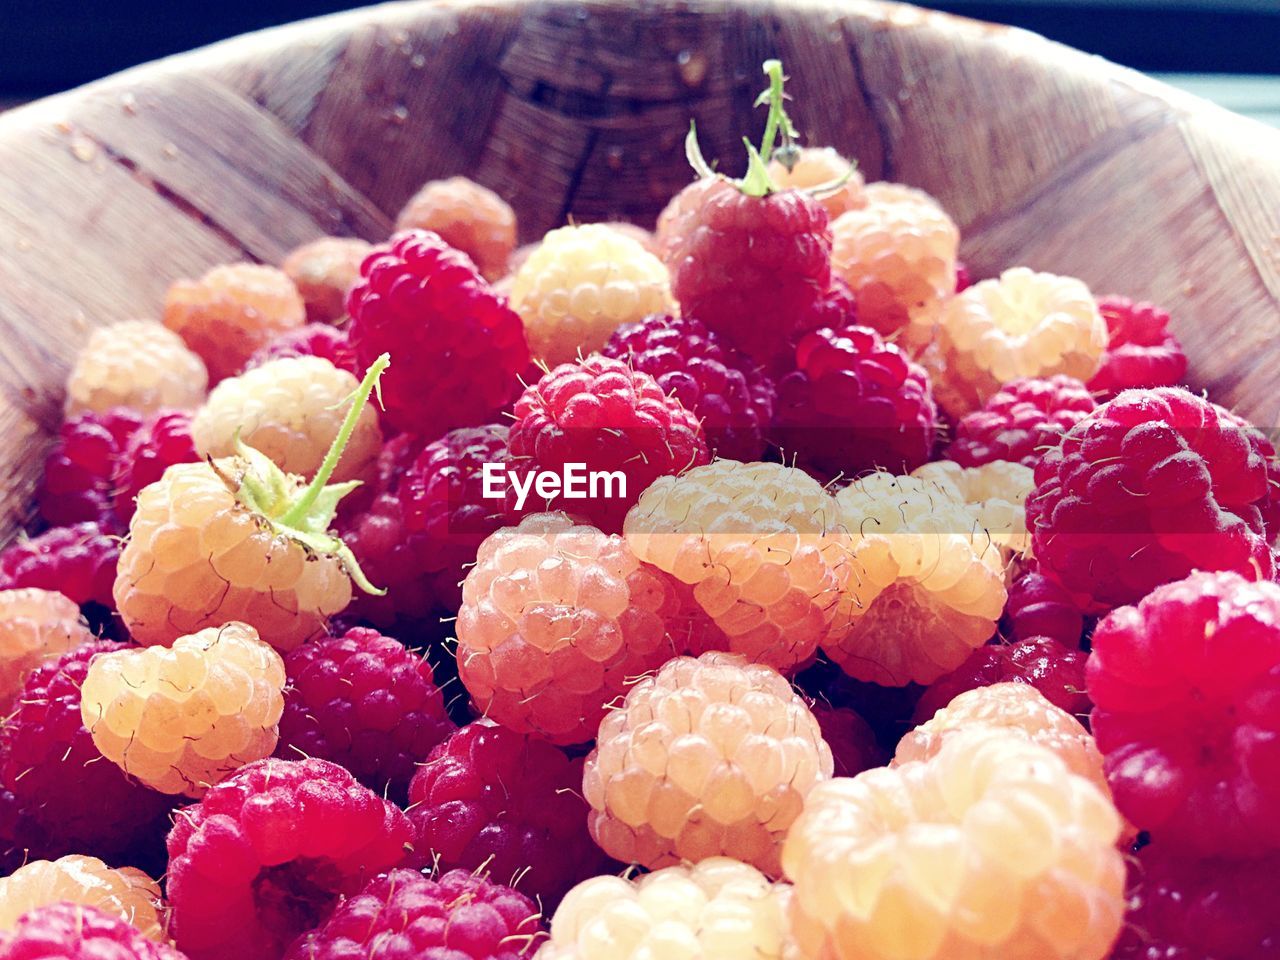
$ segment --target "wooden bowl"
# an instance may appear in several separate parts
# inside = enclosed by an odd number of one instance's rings
[[[152,64],[0,116],[0,473],[2,541],[22,522],[50,431],[57,429],[65,371],[91,326],[136,316],[157,317],[168,282],[222,262],[248,258],[276,263],[295,245],[326,233],[381,239],[398,207],[427,179],[462,172],[503,193],[517,209],[526,241],[562,221],[620,215],[646,224],[691,176],[681,148],[690,117],[696,118],[705,152],[732,168],[742,155],[739,136],[762,122],[751,106],[765,57],[781,56],[791,76],[795,119],[811,144],[830,144],[856,157],[867,179],[905,180],[938,196],[962,226],[963,256],[977,276],[1018,264],[1079,276],[1099,292],[1120,292],[1167,305],[1191,360],[1191,381],[1269,429],[1280,411],[1280,134],[1108,63],[1020,31],[869,0],[491,0],[472,3],[431,0],[365,9],[253,35]]]

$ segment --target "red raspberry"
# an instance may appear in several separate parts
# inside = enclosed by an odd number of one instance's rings
[[[1183,578],[1194,569],[1226,569],[1265,579],[1274,575],[1271,543],[1278,528],[1276,486],[1280,481],[1273,448],[1260,432],[1229,412],[1182,389],[1129,390],[1082,419],[1036,465],[1036,488],[1027,500],[1027,526],[1033,530],[1033,549],[1041,571],[1068,589],[1086,612],[1101,612],[1140,599],[1158,585]]]
[[[960,293],[972,286],[973,280],[967,264],[957,259],[956,268],[956,278],[955,293]]]
[[[416,853],[439,870],[460,869],[480,871],[520,889],[545,904],[555,904],[576,882],[611,870],[611,862],[592,841],[586,829],[588,807],[581,795],[583,759],[572,759],[553,745],[481,720],[462,728],[437,747],[411,781],[408,813],[417,830]]]
[[[1079,647],[1084,628],[1084,617],[1068,593],[1058,584],[1038,572],[1031,571],[1017,578],[1010,587],[1001,622],[1001,631],[1004,636],[1015,641],[1039,637],[1053,638],[1071,650]]]
[[[328,360],[337,368],[347,370],[359,379],[363,373],[352,349],[347,332],[328,323],[310,323],[297,329],[283,333],[254,354],[246,365],[246,369],[257,367],[271,360],[288,357],[315,356]]]
[[[104,413],[85,412],[63,423],[57,441],[46,458],[44,476],[36,496],[41,516],[54,526],[94,521],[112,532],[123,532],[124,524],[113,508],[112,495],[121,452],[132,434],[143,422],[142,416],[127,408],[118,407]]]
[[[834,762],[834,777],[852,777],[866,770],[885,764],[888,758],[879,743],[874,730],[856,711],[843,707],[835,707],[820,701],[811,705],[811,711],[818,722],[823,738],[831,749]]]
[[[1122,607],[1104,618],[1093,635],[1087,671],[1088,691],[1094,702],[1092,724],[1119,810],[1139,828],[1151,831],[1154,841],[1203,855],[1254,856],[1280,849],[1280,638],[1280,586],[1270,582],[1252,583],[1231,572],[1197,572],[1184,580],[1157,588],[1135,607]]]
[[[194,462],[200,459],[195,448],[191,432],[192,414],[187,411],[161,411],[133,432],[119,454],[115,476],[114,507],[117,515],[126,522],[133,516],[136,506],[136,498],[143,488],[160,479],[166,469],[173,464]]]
[[[1124,389],[1172,386],[1180,383],[1186,372],[1187,360],[1180,341],[1168,328],[1170,317],[1165,310],[1149,302],[1135,302],[1125,297],[1109,296],[1098,299],[1098,307],[1108,328],[1109,338],[1100,369],[1089,381],[1089,388],[1109,400]]]
[[[0,933],[0,960],[159,960],[186,960],[181,953],[167,944],[151,939],[125,920],[91,906],[63,901],[38,907],[19,918],[15,928]]]
[[[383,418],[394,427],[434,439],[450,429],[493,421],[519,390],[519,377],[530,363],[521,319],[491,290],[467,256],[449,246],[435,233],[412,230],[395,235],[388,245],[380,247],[362,263],[361,278],[349,293],[350,339],[361,366],[369,365],[383,352],[391,352],[394,362],[382,380]]]
[[[538,909],[526,897],[512,889],[463,871],[450,871],[436,880],[410,869],[398,869],[373,879],[356,894],[343,901],[319,927],[297,941],[287,954],[288,960],[531,960],[542,934]]]
[[[803,336],[795,350],[795,368],[779,380],[777,408],[772,436],[788,460],[795,456],[797,465],[830,476],[853,476],[877,468],[904,474],[927,462],[934,443],[937,414],[926,372],[893,343],[887,343],[869,327],[851,326],[836,330],[826,327]]]
[[[1082,382],[1065,374],[1043,379],[1027,378],[1007,383],[980,408],[967,414],[958,421],[954,439],[945,452],[947,458],[968,468],[995,461],[1013,461],[1034,468],[1048,448],[1055,446],[1066,432],[1096,408],[1096,401]]]
[[[303,645],[285,656],[285,666],[290,686],[286,690],[284,712],[280,720],[277,757],[312,756],[342,764],[375,793],[389,790],[394,798],[403,799],[417,762],[423,760],[453,729],[428,662],[391,638],[367,628],[353,628],[343,635]]]
[[[0,553],[0,589],[35,587],[59,591],[82,606],[94,604],[114,610],[112,593],[120,547],[119,539],[105,532],[98,524],[85,522],[66,527],[55,527],[33,538],[16,540]]]
[[[401,863],[412,839],[412,828],[404,812],[358,783],[350,773],[338,765],[319,759],[292,761],[270,758],[249,764],[211,788],[199,802],[178,812],[167,841],[169,856],[167,887],[171,912],[171,930],[180,948],[195,960],[278,960],[297,936],[316,927],[342,896],[353,896],[372,877]]]
[[[28,678],[17,701],[16,711],[3,729],[3,759],[0,774],[5,789],[11,792],[22,814],[41,836],[21,836],[22,846],[31,849],[33,857],[51,858],[70,853],[116,858],[160,833],[170,806],[169,799],[127,777],[117,765],[104,759],[81,720],[81,690],[93,656],[122,649],[124,645],[96,640],[36,669]]]
[[[1085,690],[1085,668],[1087,655],[1078,649],[1068,647],[1049,637],[1033,637],[1013,644],[993,643],[977,648],[960,667],[930,684],[918,701],[913,720],[917,724],[929,721],[939,709],[947,706],[957,695],[973,689],[1006,682],[1025,683],[1034,687],[1051,703],[1085,722],[1092,704]]]
[[[625,496],[599,496],[578,501],[549,502],[532,492],[521,510],[564,509],[586,517],[606,532],[619,532],[627,510],[656,478],[681,472],[710,460],[705,439],[697,419],[679,400],[668,395],[649,374],[636,371],[620,360],[593,355],[577,363],[559,365],[527,389],[516,403],[509,439],[510,458],[519,471],[545,470],[560,473],[566,463],[584,463],[587,471],[621,472],[626,477]]]
[[[764,449],[764,433],[774,412],[775,390],[773,383],[750,361],[695,319],[656,315],[618,329],[603,348],[603,355],[627,361],[633,369],[651,375],[665,392],[675,397],[701,421],[709,447],[716,456],[748,462],[760,459]]]

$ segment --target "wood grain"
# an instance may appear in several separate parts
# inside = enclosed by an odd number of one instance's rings
[[[156,316],[168,282],[232,259],[278,260],[293,245],[327,232],[379,238],[403,201],[427,178],[465,172],[515,203],[526,240],[561,222],[623,216],[646,224],[689,178],[681,143],[688,121],[696,118],[705,152],[730,172],[742,166],[741,135],[762,123],[750,104],[765,57],[781,56],[792,75],[796,117],[811,142],[828,143],[856,157],[868,179],[896,178],[936,193],[963,226],[963,254],[981,275],[1018,262],[1079,275],[1098,290],[1152,298],[1168,305],[1191,357],[1191,378],[1242,413],[1272,426],[1280,419],[1280,134],[1120,68],[1018,31],[871,0],[492,0],[472,3],[433,0],[374,7],[252,35],[146,67],[0,116],[0,479],[0,538],[20,524],[49,431],[56,426],[65,369],[91,326],[131,316]]]

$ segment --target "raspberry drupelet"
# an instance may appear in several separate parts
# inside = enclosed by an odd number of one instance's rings
[[[78,605],[60,593],[34,588],[0,591],[0,709],[6,711],[32,671],[43,663],[56,659],[80,645],[92,642],[94,637],[85,624]]]
[[[44,472],[36,495],[41,517],[55,526],[94,522],[114,531],[123,529],[123,523],[114,506],[113,497],[124,449],[143,422],[142,416],[126,408],[116,408],[103,412],[85,411],[63,422],[56,440],[45,459]]]
[[[0,552],[0,589],[35,587],[61,592],[83,607],[94,606],[114,609],[112,586],[121,549],[119,539],[96,523],[86,522],[64,527],[54,527],[35,537],[17,539]]]
[[[282,334],[257,351],[246,364],[246,370],[260,366],[272,360],[288,357],[317,357],[327,360],[336,367],[358,376],[361,372],[346,331],[325,323],[309,323],[303,326]]]
[[[944,453],[947,458],[968,468],[999,460],[1016,462],[1034,468],[1046,451],[1059,443],[1063,435],[1095,409],[1097,404],[1088,388],[1077,379],[1062,374],[1042,379],[1033,378],[1017,380],[1003,386],[978,409],[964,415],[957,423],[953,440]]]
[[[1272,444],[1259,431],[1224,409],[1180,388],[1126,391],[1079,422],[1036,465],[1036,488],[1026,505],[1039,571],[1065,587],[1085,612],[1098,613],[1141,599],[1158,585],[1183,578],[1196,568],[1231,570],[1260,579],[1269,579],[1275,569],[1270,545],[1277,531],[1279,469]]]
[[[69,855],[53,861],[37,860],[26,864],[9,876],[0,880],[0,931],[12,931],[20,926],[21,918],[38,908],[60,903],[92,907],[109,916],[126,921],[144,936],[154,941],[163,942],[165,938],[162,900],[159,885],[142,871],[130,867],[112,868],[94,856]]]
[[[522,321],[486,283],[468,257],[446,244],[438,235],[424,231],[408,231],[395,236],[366,259],[348,299],[350,341],[360,365],[369,365],[382,353],[393,350],[397,364],[382,383],[383,420],[396,428],[434,439],[451,429],[493,422],[520,390],[520,378],[530,363]]]
[[[293,762],[273,758],[252,763],[210,789],[199,802],[178,812],[168,838],[170,929],[179,948],[194,960],[279,960],[297,936],[315,928],[342,897],[357,894],[367,881],[404,861],[413,833],[404,812],[358,783],[348,771],[319,758]]]
[[[161,479],[165,470],[174,464],[196,462],[199,458],[192,435],[192,417],[188,411],[161,411],[133,432],[119,453],[114,476],[113,504],[116,515],[127,524],[136,510],[136,498],[143,488]]]
[[[190,409],[202,403],[208,384],[208,374],[203,361],[185,345],[181,336],[153,321],[136,320],[120,322],[96,329],[79,352],[67,380],[66,413],[69,417],[85,411],[104,413],[116,407],[124,407],[142,415],[163,408]]]
[[[455,176],[444,179],[429,181],[420,188],[398,213],[395,225],[397,231],[415,230],[433,231],[448,244],[468,255],[489,282],[496,281],[507,272],[508,262],[515,248],[517,236],[516,214],[509,204],[493,191],[463,176]]]
[[[826,210],[832,222],[841,214],[866,207],[865,183],[854,162],[842,156],[832,147],[793,147],[793,153],[780,159],[780,151],[776,151],[768,169],[770,177],[779,189],[802,189],[815,190],[815,197]]]
[[[1005,731],[977,728],[951,737],[931,760],[868,771],[852,779],[841,778],[816,786],[788,835],[782,856],[787,878],[794,883],[789,919],[802,956],[895,960],[902,958],[1013,957],[1047,960],[1104,960],[1120,930],[1124,908],[1124,863],[1116,845],[1121,823],[1113,807],[1089,780],[1076,775],[1052,750]]]
[[[661,614],[670,604],[671,589],[662,573],[641,563],[623,538],[586,526],[577,526],[564,514],[548,513],[528,516],[518,526],[501,529],[485,540],[463,586],[463,603],[457,619],[457,660],[461,679],[481,713],[513,731],[532,733],[558,744],[581,743],[592,739],[608,704],[625,692],[629,680],[657,667],[675,654]]]
[[[1136,606],[1120,608],[1103,619],[1096,630],[1087,669],[1088,691],[1095,705],[1090,720],[1119,809],[1158,844],[1203,856],[1255,856],[1280,850],[1280,759],[1274,746],[1280,737],[1280,586],[1270,582],[1252,583],[1233,573],[1198,572],[1183,580],[1157,588]]]
[[[166,296],[164,312],[164,325],[181,336],[189,348],[203,360],[212,383],[239,372],[254,353],[280,334],[304,325],[306,319],[304,303],[287,275],[274,267],[245,263],[216,266],[197,281],[181,280],[171,286]]]
[[[1080,645],[1085,626],[1083,614],[1069,593],[1057,583],[1035,570],[1029,570],[1011,583],[1001,622],[1001,634],[1011,640],[1020,641],[1035,638],[1052,638],[1068,649],[1077,649]]]
[[[347,294],[360,275],[360,265],[373,249],[371,244],[361,239],[345,237],[323,237],[294,249],[282,263],[281,268],[294,284],[304,304],[307,319],[310,324],[335,324],[344,317]]]
[[[606,714],[584,771],[583,793],[592,810],[588,823],[592,835],[604,851],[619,860],[652,869],[729,854],[777,877],[782,840],[815,785],[832,777],[833,759],[818,723],[802,699],[776,671],[730,654],[712,652],[697,658],[681,657],[669,661],[655,674],[632,686],[620,708]]]
[[[64,901],[38,907],[22,916],[13,928],[0,934],[0,960],[91,960],[113,957],[119,960],[185,960],[182,955],[167,943],[148,938],[127,920],[91,906]]]
[[[402,801],[417,765],[454,730],[428,661],[394,639],[367,628],[356,627],[341,636],[310,642],[289,653],[284,662],[288,680],[276,754],[283,758],[316,757],[341,764],[373,791]]]
[[[1098,299],[1098,307],[1108,329],[1108,341],[1101,366],[1089,381],[1088,388],[1107,400],[1126,389],[1171,386],[1181,383],[1187,368],[1187,360],[1179,340],[1169,329],[1170,317],[1165,310],[1149,302],[1135,302],[1125,297],[1109,296]]]
[[[687,960],[780,960],[792,956],[786,913],[789,891],[786,884],[774,883],[754,867],[727,857],[710,857],[691,865],[672,866],[628,880],[613,876],[598,876],[577,886],[554,913],[549,940],[538,953],[538,960],[646,960],[660,957]]]
[[[416,829],[415,855],[438,871],[457,869],[483,873],[519,890],[546,906],[557,904],[569,888],[583,879],[617,869],[592,841],[586,826],[589,808],[581,795],[583,759],[572,759],[557,747],[481,720],[464,727],[437,747],[412,779],[407,812]]]

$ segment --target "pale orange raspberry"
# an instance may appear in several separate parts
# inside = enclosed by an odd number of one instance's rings
[[[463,176],[427,182],[402,208],[396,219],[396,230],[422,229],[435,232],[447,243],[469,255],[486,279],[493,281],[505,275],[508,260],[515,248],[517,233],[516,215],[510,205],[493,191]]]
[[[659,257],[670,269],[674,269],[673,257],[675,249],[682,243],[684,235],[697,226],[701,220],[700,214],[710,194],[720,190],[722,181],[713,177],[700,177],[682,189],[669,200],[657,219],[654,237]]]
[[[606,221],[602,225],[622,235],[639,242],[644,249],[655,256],[661,256],[654,232],[629,222],[621,221]]]
[[[850,210],[861,209],[867,205],[864,179],[851,161],[842,156],[833,147],[799,147],[797,158],[789,169],[776,159],[769,164],[769,174],[773,183],[780,189],[796,188],[809,189],[838,181],[847,176],[842,187],[822,193],[817,198],[827,211],[832,220]]]
[[[36,588],[0,590],[0,709],[7,708],[21,689],[27,675],[44,662],[55,659],[72,649],[94,639],[84,621],[78,605],[60,593]]]
[[[92,907],[127,921],[148,937],[159,942],[166,942],[163,906],[159,885],[142,871],[131,867],[111,868],[95,857],[70,855],[54,861],[40,860],[30,862],[0,881],[0,930],[12,930],[21,916],[36,908],[59,902],[68,902]],[[68,789],[75,789],[75,784],[68,784]]]
[[[96,329],[80,351],[68,377],[65,410],[68,417],[86,411],[103,412],[121,405],[145,414],[163,408],[190,409],[202,403],[207,389],[208,375],[203,361],[185,345],[181,337],[154,321],[133,320],[120,322]]]
[[[1022,560],[1031,557],[1031,538],[1027,527],[1025,503],[1034,488],[1034,470],[1021,464],[1007,461],[995,461],[975,467],[963,467],[951,460],[941,460],[926,464],[913,471],[912,476],[936,485],[957,500],[969,505],[979,525],[1003,552],[1006,560]]]
[[[308,322],[336,323],[346,315],[346,295],[360,275],[360,265],[372,249],[372,245],[361,239],[345,237],[323,237],[294,249],[282,264],[282,269],[293,282],[304,303]]]

